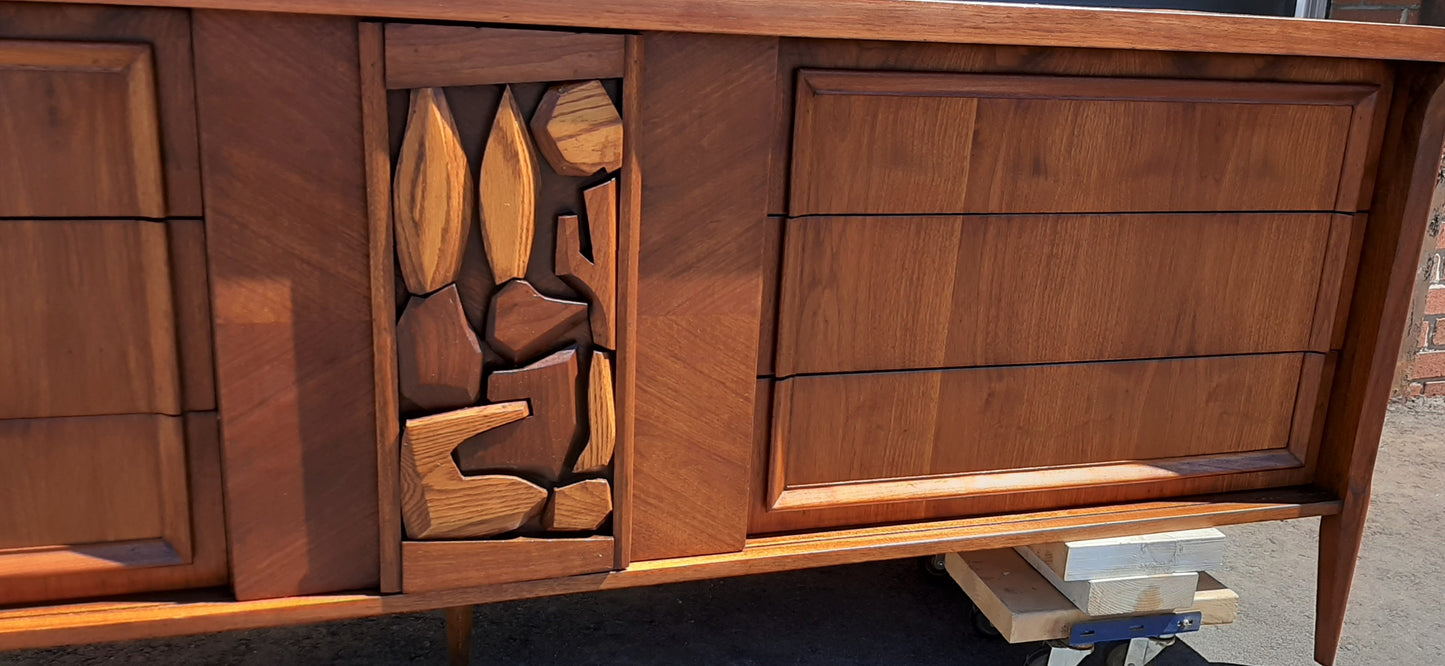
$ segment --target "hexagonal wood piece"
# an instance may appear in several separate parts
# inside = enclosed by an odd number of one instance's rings
[[[600,170],[613,171],[620,169],[622,161],[623,125],[617,109],[599,80],[555,86],[546,92],[533,117],[531,125],[539,148],[557,174],[572,176],[588,176]]]
[[[576,346],[555,353],[533,364],[519,369],[493,372],[487,380],[487,395],[490,402],[525,400],[530,403],[531,416],[519,422],[480,434],[462,443],[458,450],[458,459],[462,470],[476,473],[497,471],[520,474],[550,482],[556,482],[566,470],[565,459],[579,435],[578,387],[579,369]]]
[[[588,442],[574,466],[574,473],[593,473],[603,471],[611,461],[614,453],[616,431],[613,375],[610,357],[602,351],[594,351],[589,371],[588,395],[589,435]]]
[[[567,333],[584,322],[587,318],[588,306],[584,303],[551,298],[540,293],[528,282],[521,280],[510,281],[492,297],[486,332],[487,340],[492,349],[511,363],[520,363],[528,361],[555,347]]]
[[[479,397],[483,365],[483,353],[476,335],[467,323],[455,285],[448,285],[429,297],[411,297],[397,324],[396,332],[400,391],[401,396],[422,409],[434,410],[473,405]]]
[[[542,519],[543,524],[549,531],[587,531],[596,530],[612,512],[611,486],[606,479],[589,479],[556,488],[544,512]]]
[[[517,529],[541,511],[549,494],[546,490],[524,479],[503,475],[464,477],[450,458],[452,450],[468,437],[526,418],[531,412],[526,401],[478,406],[437,415],[407,420],[400,448],[400,475],[404,527],[409,538],[475,538],[496,535]]]

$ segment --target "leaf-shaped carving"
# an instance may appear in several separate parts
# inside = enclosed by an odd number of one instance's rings
[[[394,221],[396,250],[407,290],[415,295],[430,293],[454,281],[461,266],[473,204],[473,196],[470,172],[455,123],[442,90],[438,88],[424,88],[412,91],[408,120],[397,164],[393,190]]]
[[[511,279],[525,277],[534,238],[536,192],[538,185],[538,165],[529,134],[509,85],[504,92],[490,131],[481,162],[479,181],[481,216],[480,222],[486,252],[495,282],[501,284]]]
[[[451,450],[468,437],[529,417],[530,411],[526,400],[467,408],[437,415],[408,420],[402,436],[400,470],[404,526],[409,538],[471,538],[495,535],[516,529],[541,512],[549,495],[546,490],[524,479],[506,475],[463,476],[451,459]]]

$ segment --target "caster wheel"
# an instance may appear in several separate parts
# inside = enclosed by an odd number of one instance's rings
[[[933,576],[942,577],[948,577],[949,575],[946,568],[944,555],[936,555],[923,558],[922,563],[925,572]]]
[[[970,602],[970,618],[975,631],[980,635],[987,638],[1001,638],[1001,633],[984,614],[983,612]]]
[[[1024,662],[1024,666],[1046,666],[1050,656],[1048,650],[1044,649],[1031,654]]]

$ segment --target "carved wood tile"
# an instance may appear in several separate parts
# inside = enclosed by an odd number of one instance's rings
[[[479,341],[467,322],[455,285],[450,285],[430,296],[411,298],[398,323],[396,331],[400,395],[421,409],[443,409],[474,404],[479,397],[483,363],[483,356]]]
[[[555,353],[535,363],[519,369],[493,372],[487,380],[487,399],[491,402],[527,400],[533,413],[525,420],[471,437],[458,448],[458,458],[462,469],[469,472],[502,471],[523,474],[550,482],[556,482],[566,470],[565,461],[579,433],[577,396],[579,371],[576,346]]]
[[[396,168],[393,196],[396,251],[409,292],[420,294],[430,293],[454,281],[460,268],[473,206],[471,175],[455,124],[442,90],[438,88],[425,88],[412,91],[408,121]]]
[[[553,86],[547,91],[533,117],[531,125],[539,148],[553,169],[560,174],[574,176],[588,176],[601,170],[616,171],[622,167],[623,125],[617,109],[599,80]]]
[[[524,280],[513,280],[502,287],[491,300],[491,311],[487,322],[486,337],[491,348],[511,363],[528,362],[555,346],[571,331],[586,320],[587,304],[546,297]]]
[[[582,234],[578,218],[574,216],[559,216],[555,261],[556,272],[569,284],[584,294],[593,305],[589,314],[594,344],[615,351],[616,263],[616,240],[617,180],[612,179],[584,191],[587,214],[586,224],[591,247],[591,258],[583,254]]]
[[[597,529],[612,512],[611,486],[606,479],[588,479],[576,483],[556,488],[542,516],[542,523],[549,531],[588,531]]]
[[[535,206],[538,183],[538,167],[527,129],[509,86],[505,89],[482,156],[480,171],[480,189],[481,225],[486,251],[495,281],[500,284],[508,280],[526,277],[535,229]]]
[[[574,466],[574,473],[594,473],[604,471],[611,461],[614,453],[616,431],[612,365],[609,355],[601,351],[593,351],[589,373],[588,394],[589,440]]]
[[[400,447],[403,520],[408,538],[472,538],[489,536],[515,530],[542,511],[548,495],[546,490],[524,479],[503,475],[464,477],[450,458],[452,450],[468,437],[526,418],[531,413],[525,400],[469,408],[437,415],[407,420]]]

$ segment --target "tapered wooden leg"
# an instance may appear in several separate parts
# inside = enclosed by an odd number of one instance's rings
[[[453,666],[470,666],[471,640],[473,624],[474,606],[468,605],[446,608],[445,612],[449,662]]]
[[[1315,646],[1315,661],[1326,666],[1333,666],[1340,643],[1348,600],[1361,546],[1365,516],[1368,506],[1368,497],[1346,502],[1341,514],[1323,517],[1320,532],[1316,611]]]

